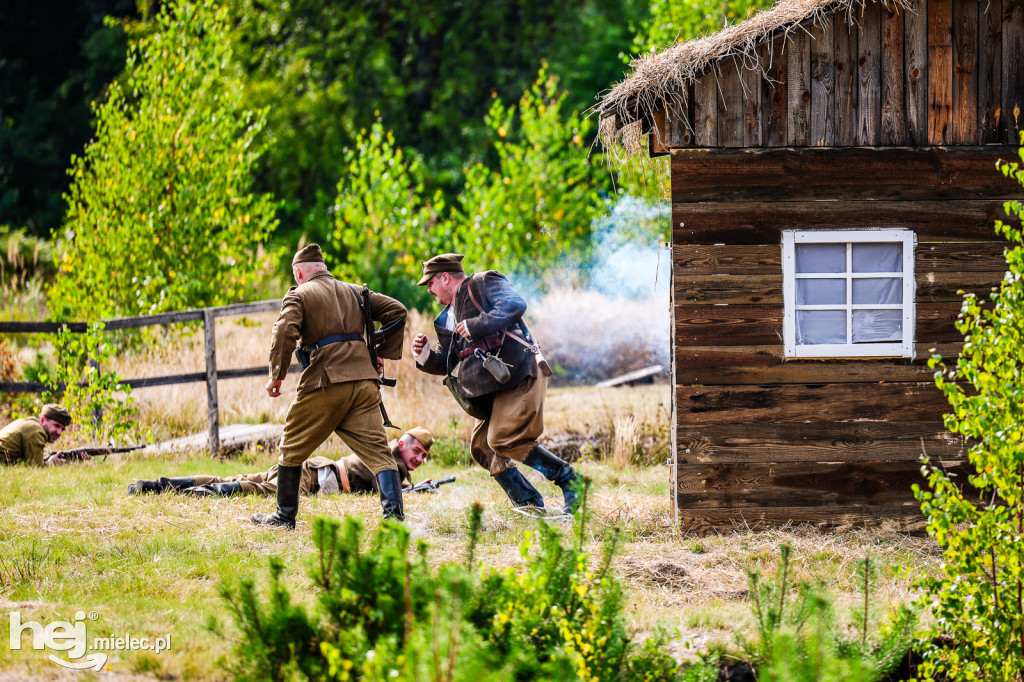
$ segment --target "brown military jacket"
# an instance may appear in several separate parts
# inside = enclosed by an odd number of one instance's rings
[[[44,466],[43,455],[45,445],[50,441],[38,419],[32,418],[18,419],[0,430],[0,463],[11,465],[23,462],[37,466]]]
[[[284,380],[291,362],[291,356],[297,344],[304,348],[334,334],[364,332],[364,317],[360,305],[359,287],[337,280],[326,271],[314,275],[306,282],[289,290],[283,299],[281,311],[273,329],[269,361],[270,379]],[[299,394],[334,383],[378,378],[377,373],[370,360],[368,350],[363,341],[343,341],[325,346],[312,354],[311,363],[301,374],[297,389]],[[406,317],[408,311],[399,301],[372,291],[369,296],[371,317],[385,326]],[[381,358],[396,360],[402,358],[404,327],[390,336],[377,350]]]
[[[350,455],[337,461],[345,465],[345,470],[348,474],[348,481],[351,493],[377,493],[377,480],[366,465],[355,455]],[[308,484],[303,485],[308,492],[312,487],[313,482],[317,480],[316,470],[326,467],[335,467],[337,473],[336,461],[328,457],[310,457],[302,467],[302,479],[304,484],[309,476]],[[391,456],[398,467],[398,476],[403,480],[408,480],[411,484],[414,480],[398,450],[398,440],[396,439],[388,443],[391,448]]]
[[[419,369],[430,374],[445,375],[450,364],[453,374],[457,374],[460,393],[471,398],[482,396],[513,388],[526,378],[538,376],[537,361],[533,351],[514,339],[504,336],[499,351],[491,351],[510,367],[511,378],[507,383],[500,385],[484,367],[481,360],[472,354],[460,359],[457,354],[491,335],[506,331],[522,340],[526,340],[525,324],[521,321],[527,307],[526,302],[501,272],[488,271],[469,276],[457,292],[453,303],[444,309],[433,324],[438,342]],[[454,333],[455,325],[465,320],[472,340],[468,341]],[[471,286],[473,294],[483,313],[473,302],[469,294]],[[448,316],[455,316],[449,324]]]

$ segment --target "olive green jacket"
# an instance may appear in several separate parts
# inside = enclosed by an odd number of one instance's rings
[[[44,466],[43,455],[45,446],[50,440],[37,418],[18,419],[0,430],[0,464],[12,465],[24,462],[36,466]]]
[[[316,274],[304,283],[289,290],[283,300],[281,310],[273,329],[269,360],[270,379],[285,379],[295,346],[306,347],[332,335],[347,333],[362,333],[364,329],[364,315],[360,306],[359,288],[335,279],[327,271]],[[310,365],[301,374],[297,389],[300,394],[334,383],[359,380],[376,380],[378,375],[370,360],[368,349],[362,340],[335,342],[313,352]],[[386,326],[407,316],[407,310],[398,300],[370,291],[369,306],[372,319]],[[389,337],[377,350],[380,358],[397,360],[402,357],[405,327]]]

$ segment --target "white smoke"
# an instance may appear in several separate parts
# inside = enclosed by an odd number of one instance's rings
[[[558,368],[562,377],[571,382],[598,381],[654,365],[661,365],[666,375],[670,365],[670,250],[658,240],[659,224],[666,220],[666,209],[626,195],[617,203],[610,215],[595,222],[592,259],[566,283],[550,286],[546,294],[529,296],[527,317],[550,363]]]

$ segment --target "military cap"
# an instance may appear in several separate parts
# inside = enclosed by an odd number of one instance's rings
[[[434,441],[433,437],[427,429],[423,427],[415,427],[406,431],[404,435],[409,435],[413,437],[418,441],[428,450],[430,449]]]
[[[454,253],[446,253],[435,256],[424,262],[422,268],[423,276],[417,283],[418,286],[426,285],[434,275],[443,272],[465,273],[461,263],[465,255]]]
[[[325,263],[321,249],[317,243],[310,243],[298,251],[293,258],[292,264],[293,266],[299,263],[314,262]]]
[[[62,406],[55,404],[46,404],[42,409],[41,416],[48,418],[61,424],[66,427],[70,425],[72,421],[72,417],[69,411]]]

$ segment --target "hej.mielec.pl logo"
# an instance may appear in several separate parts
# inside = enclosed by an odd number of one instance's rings
[[[171,635],[153,638],[127,635],[114,637],[95,637],[90,645],[85,620],[97,620],[95,612],[86,615],[85,611],[77,611],[72,622],[54,621],[46,625],[33,621],[23,621],[20,612],[9,612],[9,642],[11,650],[21,650],[23,646],[23,637],[27,630],[31,635],[31,648],[35,650],[49,650],[66,653],[67,659],[51,654],[47,657],[56,664],[66,668],[79,670],[92,669],[99,672],[109,659],[106,651],[143,650],[152,650],[158,653],[168,650],[171,644]]]

